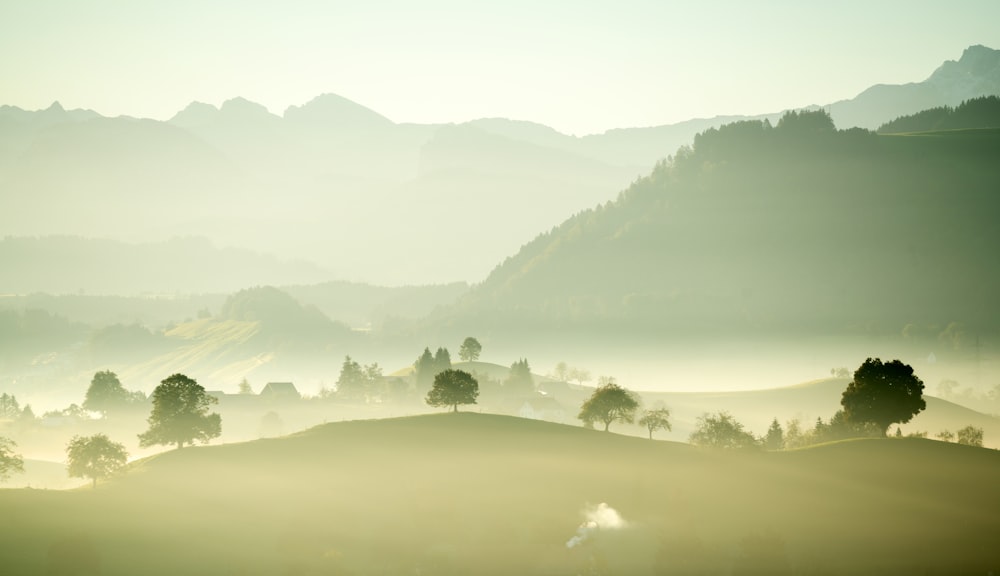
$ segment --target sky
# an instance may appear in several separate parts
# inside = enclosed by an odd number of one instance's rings
[[[166,120],[194,100],[217,105],[239,95],[280,114],[323,93],[337,93],[399,122],[461,122],[485,116],[537,121],[569,134],[583,135],[621,127],[661,125],[698,117],[771,112],[851,98],[872,84],[922,81],[945,60],[959,58],[965,48],[976,43],[1000,49],[1000,3],[996,0],[958,0],[946,2],[846,0],[838,2],[669,0],[561,1],[532,0],[306,1],[0,0],[0,103],[35,111],[57,100],[66,108],[88,108],[108,116],[126,115]]]

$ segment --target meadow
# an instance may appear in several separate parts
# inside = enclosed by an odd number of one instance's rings
[[[858,439],[781,452],[747,451],[725,452],[507,416],[464,412],[325,424],[287,437],[173,450],[133,462],[124,475],[98,485],[69,491],[0,489],[0,556],[5,574],[713,574],[985,574],[1000,568],[996,537],[1000,530],[1000,452],[916,438]],[[609,524],[594,516],[603,502],[621,521]]]

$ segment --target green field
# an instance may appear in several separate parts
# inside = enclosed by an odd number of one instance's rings
[[[133,463],[127,474],[97,487],[70,491],[0,490],[3,518],[0,551],[4,574],[129,574],[781,574],[984,574],[1000,569],[1000,489],[1000,452],[919,439],[856,440],[785,452],[716,453],[682,444],[647,440],[562,425],[485,414],[461,413],[327,424],[284,438],[171,451]],[[567,549],[588,507],[607,502],[629,524],[592,533],[581,546]]]

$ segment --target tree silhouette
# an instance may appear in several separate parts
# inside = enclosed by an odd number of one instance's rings
[[[957,431],[956,436],[958,444],[981,447],[983,446],[983,429],[975,426],[969,425]]]
[[[178,449],[196,440],[204,443],[221,435],[221,417],[216,413],[209,413],[209,407],[217,402],[216,398],[208,395],[203,387],[194,380],[182,374],[174,374],[160,383],[153,392],[153,408],[148,419],[149,430],[139,435],[140,447],[176,444]]]
[[[618,385],[613,378],[607,378],[604,384],[596,389],[589,399],[584,402],[578,416],[588,427],[598,421],[604,423],[604,431],[609,431],[610,423],[615,422],[630,423],[634,422],[636,412],[640,405],[638,398],[630,391]]]
[[[121,408],[128,404],[130,397],[129,391],[124,388],[115,372],[107,370],[96,372],[86,393],[82,407],[87,410],[101,413],[106,418],[108,413]]]
[[[126,465],[128,456],[124,445],[111,441],[105,434],[97,434],[89,437],[74,436],[71,440],[66,449],[68,460],[67,470],[70,477],[92,479],[95,488],[99,478],[106,478],[116,473]]]
[[[670,416],[670,410],[661,406],[656,408],[644,411],[638,422],[641,426],[646,427],[649,433],[649,439],[652,439],[654,432],[661,429],[669,431],[673,429],[669,420]]]
[[[435,376],[433,386],[426,398],[426,403],[433,407],[451,406],[454,412],[458,412],[458,405],[475,404],[479,394],[478,382],[472,375],[461,370],[448,369]]]
[[[535,384],[527,359],[520,359],[512,364],[508,375],[503,384],[504,393],[509,396],[525,396],[535,394]]]
[[[5,437],[0,437],[0,481],[5,481],[10,477],[11,473],[24,473],[22,456],[13,451],[17,444],[12,440]]]
[[[699,446],[728,449],[743,448],[749,448],[757,446],[757,442],[753,435],[746,431],[741,423],[736,420],[732,415],[724,411],[712,415],[705,413],[697,419],[695,429],[689,437],[690,443]]]
[[[784,431],[777,419],[778,418],[774,418],[768,430],[764,439],[764,447],[769,450],[780,450],[784,448]]]
[[[478,360],[482,349],[482,346],[476,338],[470,336],[466,338],[461,345],[459,351],[459,356],[462,361],[467,362]]]
[[[854,372],[854,377],[842,395],[841,403],[844,409],[844,416],[847,422],[860,425],[871,423],[883,437],[891,424],[909,422],[914,416],[925,408],[926,404],[922,397],[924,386],[921,380],[913,374],[913,368],[895,359],[883,364],[879,358],[869,358]]]

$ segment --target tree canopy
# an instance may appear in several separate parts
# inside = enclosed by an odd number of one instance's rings
[[[196,440],[204,443],[221,435],[221,417],[216,413],[209,413],[209,407],[217,402],[217,399],[207,394],[204,388],[194,380],[182,374],[174,374],[161,382],[152,393],[153,407],[148,419],[149,430],[139,435],[140,447],[175,444],[179,448]]]
[[[23,463],[23,459],[20,454],[13,452],[17,444],[12,440],[5,437],[0,437],[0,481],[6,481],[12,473],[24,473]]]
[[[757,442],[753,435],[745,430],[742,423],[738,422],[732,415],[725,411],[721,411],[715,414],[704,414],[697,418],[695,429],[689,437],[690,444],[706,447],[728,449],[741,448],[748,448],[757,446]]]
[[[470,337],[465,338],[459,349],[459,356],[462,361],[469,362],[478,360],[482,349],[482,346],[476,338],[470,336]]]
[[[127,405],[131,397],[129,391],[124,388],[117,375],[109,370],[95,372],[86,394],[82,407],[86,410],[100,412],[105,418],[108,414]]]
[[[96,434],[88,437],[74,436],[71,440],[66,449],[68,460],[67,470],[70,477],[92,479],[95,488],[99,478],[107,478],[121,470],[127,463],[128,454],[123,444],[111,441],[105,434]]]
[[[842,395],[841,403],[844,410],[844,417],[847,422],[860,425],[872,424],[883,437],[888,427],[894,423],[906,423],[927,406],[922,396],[924,384],[914,373],[912,368],[898,360],[883,363],[879,358],[869,358],[854,372],[854,377]]]
[[[613,378],[607,378],[604,384],[598,387],[591,396],[582,405],[578,418],[590,427],[595,422],[603,422],[604,430],[608,432],[611,422],[633,423],[640,404],[638,397],[632,392],[617,384]]]
[[[504,393],[511,396],[523,396],[530,395],[535,393],[535,384],[527,359],[520,359],[512,364],[508,376],[503,383]]]
[[[642,426],[648,429],[650,439],[653,439],[653,433],[658,430],[672,430],[670,419],[671,414],[669,409],[663,406],[644,411],[638,422]]]
[[[472,375],[461,370],[448,369],[435,376],[433,385],[426,398],[426,403],[433,407],[440,407],[451,406],[454,412],[458,411],[458,405],[475,404],[479,394],[479,388],[478,383]]]

